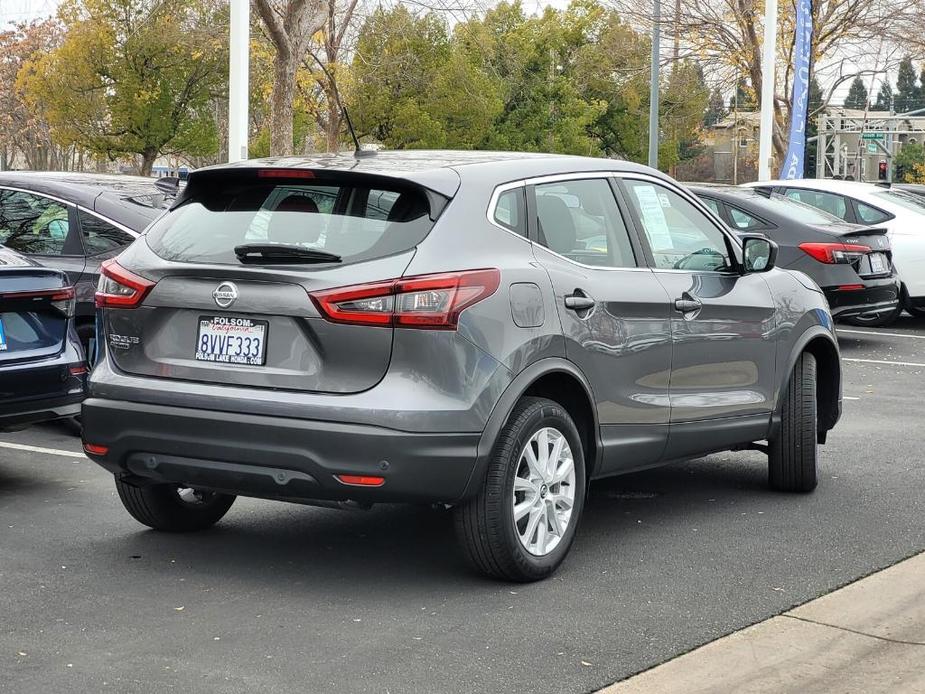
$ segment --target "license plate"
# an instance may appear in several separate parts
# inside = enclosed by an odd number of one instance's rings
[[[873,253],[869,255],[872,274],[882,274],[887,272],[889,268],[887,259],[885,255],[881,253]]]
[[[195,359],[201,361],[249,365],[264,365],[266,349],[267,322],[242,318],[220,317],[200,317],[196,346]]]
[[[6,351],[8,347],[6,339],[5,331],[4,330],[2,318],[0,318],[0,352]]]

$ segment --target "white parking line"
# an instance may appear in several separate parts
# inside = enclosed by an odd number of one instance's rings
[[[70,451],[59,449],[48,448],[0,441],[0,448],[4,448],[55,455],[73,458],[84,458],[85,456],[82,452]]]
[[[917,339],[925,339],[925,335],[918,335],[898,333],[882,332],[860,330],[842,329],[840,328],[836,331],[840,334],[854,334],[887,337],[893,337]]]
[[[919,363],[896,361],[876,360],[872,359],[848,358],[843,357],[841,361],[848,362],[853,362],[900,366],[916,367],[925,368],[925,363]]]

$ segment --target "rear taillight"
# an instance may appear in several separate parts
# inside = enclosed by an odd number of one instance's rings
[[[500,271],[496,269],[474,270],[418,276],[312,292],[308,294],[323,316],[333,322],[361,325],[432,329],[456,329],[460,312],[493,294],[500,284]]]
[[[850,264],[862,256],[871,252],[870,247],[864,245],[839,243],[802,243],[799,248],[818,261],[827,264]]]
[[[111,259],[104,262],[101,267],[101,273],[95,297],[96,306],[102,308],[137,308],[155,283],[137,275],[127,270],[117,263],[115,259]]]
[[[48,290],[0,293],[0,301],[49,302],[50,306],[59,311],[67,317],[73,317],[75,310],[75,291],[73,287],[65,287],[60,289]]]

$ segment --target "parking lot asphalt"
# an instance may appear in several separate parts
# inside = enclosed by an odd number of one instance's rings
[[[0,435],[0,691],[239,692],[590,692],[745,626],[764,619],[925,549],[925,319],[904,318],[885,330],[844,326],[840,334],[844,363],[844,416],[821,453],[820,486],[811,496],[780,495],[766,489],[766,458],[758,452],[729,453],[595,483],[572,554],[554,578],[531,586],[490,582],[468,571],[455,545],[449,514],[425,508],[382,505],[367,512],[348,512],[240,499],[219,526],[197,535],[163,535],[138,526],[123,510],[108,474],[79,454],[79,441],[57,425]]]

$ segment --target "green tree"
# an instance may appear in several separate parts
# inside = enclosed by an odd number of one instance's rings
[[[742,78],[737,82],[735,93],[729,100],[729,111],[737,109],[740,111],[753,111],[757,109],[757,101],[755,91],[749,84],[746,79]]]
[[[917,180],[919,171],[925,164],[925,145],[913,142],[904,145],[894,159],[894,164],[896,172],[896,179],[900,181],[909,182],[922,182]]]
[[[878,111],[890,111],[893,107],[893,101],[894,97],[892,87],[888,77],[882,82],[877,94],[876,101],[873,108]]]
[[[704,125],[709,126],[713,125],[721,121],[726,116],[727,112],[724,99],[721,91],[719,87],[715,87],[710,94],[707,111],[704,120]]]
[[[209,109],[211,92],[222,80],[224,36],[215,34],[211,21],[212,7],[195,0],[176,0],[168,4],[151,0],[67,0],[60,12],[68,33],[60,47],[23,67],[17,80],[34,112],[44,114],[58,143],[76,145],[97,154],[112,158],[132,154],[141,155],[140,174],[149,175],[155,159],[162,154],[205,154],[216,151],[218,144],[214,119]]]
[[[849,91],[844,102],[845,108],[861,110],[867,108],[868,98],[868,91],[862,80],[859,76],[854,78],[850,86]]]
[[[899,65],[896,85],[897,89],[894,98],[894,108],[897,113],[903,113],[916,107],[918,100],[919,87],[917,83],[917,76],[910,57],[906,56],[902,60]]]
[[[824,94],[815,74],[811,75],[809,89],[809,97],[807,105],[806,144],[804,155],[804,178],[814,178],[816,174],[817,154],[818,143],[810,140],[818,135],[818,117],[824,108]]]

